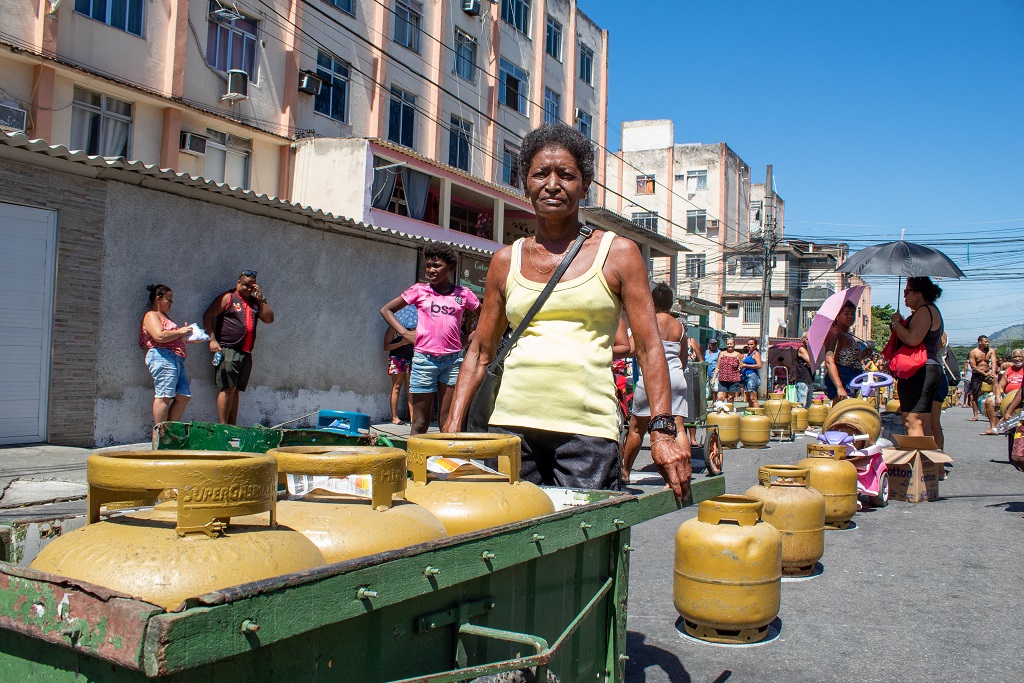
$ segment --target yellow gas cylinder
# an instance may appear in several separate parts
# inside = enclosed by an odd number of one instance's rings
[[[768,634],[768,626],[777,616],[780,609],[783,541],[780,531],[760,518],[764,503],[758,499],[745,496],[723,495],[699,503],[697,517],[683,523],[676,533],[674,571],[674,604],[684,623],[684,630],[691,636],[712,642],[727,643],[748,643],[762,641]]]
[[[885,407],[886,411],[892,413],[897,413],[901,412],[901,406],[900,402],[898,398],[893,398],[886,401]]]
[[[782,533],[782,572],[788,576],[807,576],[813,572],[815,563],[822,557],[824,549],[825,499],[818,491],[808,486],[809,468],[789,465],[766,465],[758,469],[759,485],[751,487],[744,495],[763,500],[762,520],[771,524]]]
[[[764,414],[765,408],[748,408],[749,414],[742,416],[740,422],[740,437],[744,448],[762,448],[768,445],[770,437],[771,420]]]
[[[1018,390],[1014,390],[1006,393],[1001,402],[999,408],[999,413],[1004,419],[1010,417],[1010,416],[1006,414],[1006,410],[1011,402],[1017,394]],[[1015,413],[1019,412],[1019,408],[1013,412]]]
[[[713,426],[717,427],[720,440],[723,447],[728,448],[735,448],[740,440],[740,415],[733,412],[716,412],[708,415],[706,419],[706,423],[709,427]]]
[[[792,418],[791,423],[791,428],[795,434],[801,434],[809,427],[809,411],[801,405],[797,403],[793,403],[791,407]]]
[[[792,407],[789,401],[785,400],[783,393],[769,393],[769,397],[765,404],[765,414],[771,420],[771,429],[782,430],[790,430],[792,421]]]
[[[850,526],[850,520],[857,511],[857,471],[855,466],[845,459],[846,451],[845,445],[835,446],[818,443],[807,444],[807,457],[797,463],[797,467],[810,469],[809,486],[824,495],[826,509],[825,524],[828,529],[844,529]]]
[[[448,537],[446,530],[440,520],[423,507],[395,497],[407,488],[406,453],[400,449],[362,446],[292,446],[271,449],[268,453],[277,457],[279,473],[284,480],[288,474],[340,478],[352,475],[369,475],[372,498],[322,492],[278,503],[278,520],[309,538],[321,551],[329,564]]]
[[[184,599],[228,587],[324,565],[324,557],[312,542],[293,530],[276,524],[277,463],[273,456],[260,454],[169,450],[165,451],[118,451],[91,455],[87,462],[89,524],[54,540],[40,552],[30,566],[34,569],[104,586],[171,610],[181,604]],[[174,516],[161,512],[114,516],[100,522],[101,508],[120,501],[156,498],[165,488],[177,488],[178,498]],[[228,524],[231,518],[269,512],[250,525]]]
[[[405,493],[407,499],[427,509],[439,518],[451,536],[510,523],[554,512],[554,505],[550,497],[539,487],[532,483],[520,480],[521,458],[521,443],[518,437],[498,434],[444,433],[413,436],[408,440],[408,466],[412,479]],[[449,475],[444,481],[427,477],[427,459],[435,456],[474,459],[497,459],[501,476],[476,474],[464,476]]]
[[[820,427],[824,422],[828,414],[828,407],[824,405],[824,399],[814,399],[811,406],[808,410],[808,422],[810,426]]]
[[[846,432],[852,434],[868,434],[871,443],[876,442],[881,432],[881,418],[876,408],[873,404],[858,398],[847,398],[835,404],[829,409],[825,420],[822,425],[822,431],[834,430]]]

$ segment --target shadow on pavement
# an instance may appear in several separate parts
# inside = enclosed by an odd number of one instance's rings
[[[1005,512],[1018,513],[1024,513],[1024,502],[1014,501],[1008,501],[1006,502],[993,504],[984,506],[990,508],[1003,507]]]
[[[673,683],[691,683],[691,677],[677,656],[659,647],[645,644],[646,634],[634,631],[627,631],[627,652],[629,656],[626,665],[626,679],[631,682],[635,681],[639,682],[646,681],[646,669],[656,667],[662,670]],[[716,683],[724,683],[732,672],[725,672],[716,679]]]

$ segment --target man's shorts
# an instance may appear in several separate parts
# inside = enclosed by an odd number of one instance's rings
[[[184,365],[183,358],[175,354],[169,348],[152,348],[147,351],[145,359],[154,381],[155,394],[156,398],[173,398],[177,395],[191,396],[189,383]]]
[[[409,393],[434,393],[440,384],[455,386],[462,361],[462,351],[449,354],[439,355],[428,354],[417,351],[413,357]]]
[[[412,363],[410,359],[400,358],[393,356],[389,356],[388,371],[388,375],[397,375],[406,374],[411,371]]]
[[[750,392],[756,391],[760,385],[760,378],[757,372],[743,373],[743,383],[745,391]]]
[[[251,354],[231,348],[222,347],[223,358],[221,362],[215,369],[215,377],[217,389],[236,388],[240,391],[245,391],[249,381],[252,365]]]
[[[981,388],[985,378],[981,373],[975,372],[971,377],[969,385],[969,393],[976,398],[981,394]]]
[[[570,488],[620,490],[620,456],[618,443],[610,439],[514,426],[489,425],[488,432],[520,436],[522,456],[520,477],[524,480],[537,484]]]

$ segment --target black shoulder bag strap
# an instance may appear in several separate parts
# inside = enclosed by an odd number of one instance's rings
[[[579,251],[586,239],[593,233],[593,229],[588,226],[580,225],[579,234],[562,260],[554,273],[526,315],[508,338],[502,341],[493,360],[488,367],[488,371],[492,373],[499,373],[506,357],[518,339],[543,305]]]

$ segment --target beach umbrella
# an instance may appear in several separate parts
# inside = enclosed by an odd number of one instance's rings
[[[862,284],[848,289],[841,290],[830,296],[821,306],[815,315],[806,336],[813,367],[817,369],[824,357],[826,340],[832,325],[845,304],[849,302],[856,306],[865,288]]]
[[[897,291],[897,311],[901,300],[902,278],[923,276],[934,277],[962,278],[967,277],[950,258],[937,249],[901,240],[870,246],[860,250],[838,267],[837,271],[860,275],[895,275],[899,276]]]

